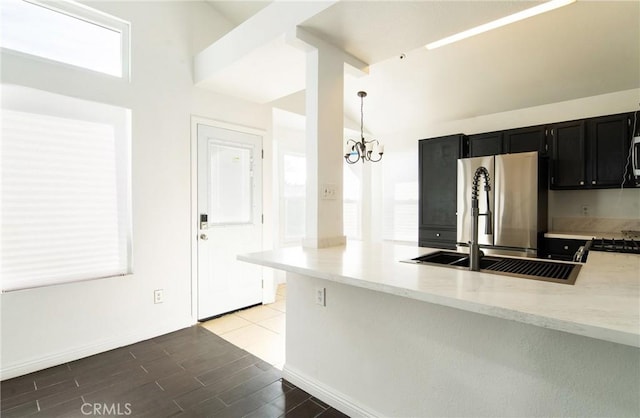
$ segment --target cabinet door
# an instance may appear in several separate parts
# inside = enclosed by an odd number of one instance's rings
[[[588,141],[589,146],[588,163],[589,176],[588,183],[593,187],[618,187],[629,179],[624,179],[624,169],[629,150],[630,132],[630,118],[628,114],[622,114],[589,119],[587,123],[588,129]]]
[[[456,228],[456,199],[457,177],[457,159],[460,157],[463,137],[462,135],[447,136],[419,141],[419,187],[420,191],[419,200],[419,225],[421,229],[425,227],[434,228]]]
[[[505,152],[508,153],[530,152],[537,151],[541,155],[546,155],[546,145],[545,126],[535,126],[533,127],[528,127],[504,131],[504,141]]]
[[[493,132],[491,133],[486,133],[473,135],[469,136],[469,145],[470,157],[474,157],[498,155],[503,153],[503,136],[502,132]]]
[[[585,187],[586,182],[585,175],[585,123],[583,120],[555,124],[550,126],[550,131],[553,146],[551,188],[571,188],[573,189]]]

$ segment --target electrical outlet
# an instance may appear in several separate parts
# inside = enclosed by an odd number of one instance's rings
[[[316,304],[322,306],[326,306],[326,288],[316,288],[315,292],[315,300]]]
[[[583,216],[588,216],[589,212],[589,209],[587,205],[582,205],[581,210],[582,217]]]
[[[156,304],[163,303],[164,299],[163,289],[157,289],[155,290],[154,291],[154,304]]]

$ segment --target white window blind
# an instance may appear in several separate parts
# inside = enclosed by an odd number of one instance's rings
[[[284,225],[284,243],[299,243],[305,234],[306,226],[305,222],[306,166],[306,158],[304,155],[291,153],[284,153],[282,160],[282,194]]]
[[[130,110],[15,86],[3,86],[1,168],[1,200],[0,213],[2,230],[0,266],[2,291],[8,291],[126,274],[131,272],[130,136]]]
[[[343,170],[343,228],[344,234],[347,238],[356,239],[361,239],[362,199],[362,164],[347,165],[345,164]]]

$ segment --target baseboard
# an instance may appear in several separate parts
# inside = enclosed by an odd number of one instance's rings
[[[380,417],[384,415],[373,411],[359,404],[358,402],[328,386],[285,364],[283,371],[283,377],[298,387],[328,404],[336,409],[352,418],[361,417]]]
[[[24,375],[41,370],[114,349],[159,336],[193,325],[193,322],[182,322],[169,325],[160,326],[149,329],[142,330],[138,332],[124,334],[117,337],[95,342],[85,345],[75,347],[59,352],[17,363],[8,365],[3,365],[0,371],[0,380],[5,380]]]

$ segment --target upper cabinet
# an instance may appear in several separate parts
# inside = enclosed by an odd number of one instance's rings
[[[588,145],[587,154],[587,181],[591,187],[619,187],[624,184],[631,183],[632,175],[629,168],[625,178],[625,167],[629,151],[632,119],[630,114],[617,115],[594,118],[587,120],[587,141]]]
[[[486,133],[477,134],[469,136],[469,157],[476,157],[487,156],[508,153],[530,152],[536,151],[545,156],[547,152],[547,145],[545,133],[545,125],[536,126]]]
[[[551,188],[578,188],[586,184],[585,156],[585,122],[581,120],[577,121],[559,123],[550,125],[548,130],[552,143],[551,178]]]
[[[469,137],[469,157],[477,157],[495,155],[504,153],[503,146],[503,132],[492,132],[490,133],[486,133],[471,135]]]
[[[547,155],[547,145],[545,131],[545,126],[541,125],[515,129],[504,131],[503,136],[503,147],[505,152],[508,153],[531,152],[536,151],[541,155]]]
[[[552,144],[551,175],[551,189],[562,189],[611,188],[633,185],[633,178],[630,172],[625,175],[625,166],[629,150],[631,130],[631,114],[624,114],[612,115],[550,125],[549,130]]]

